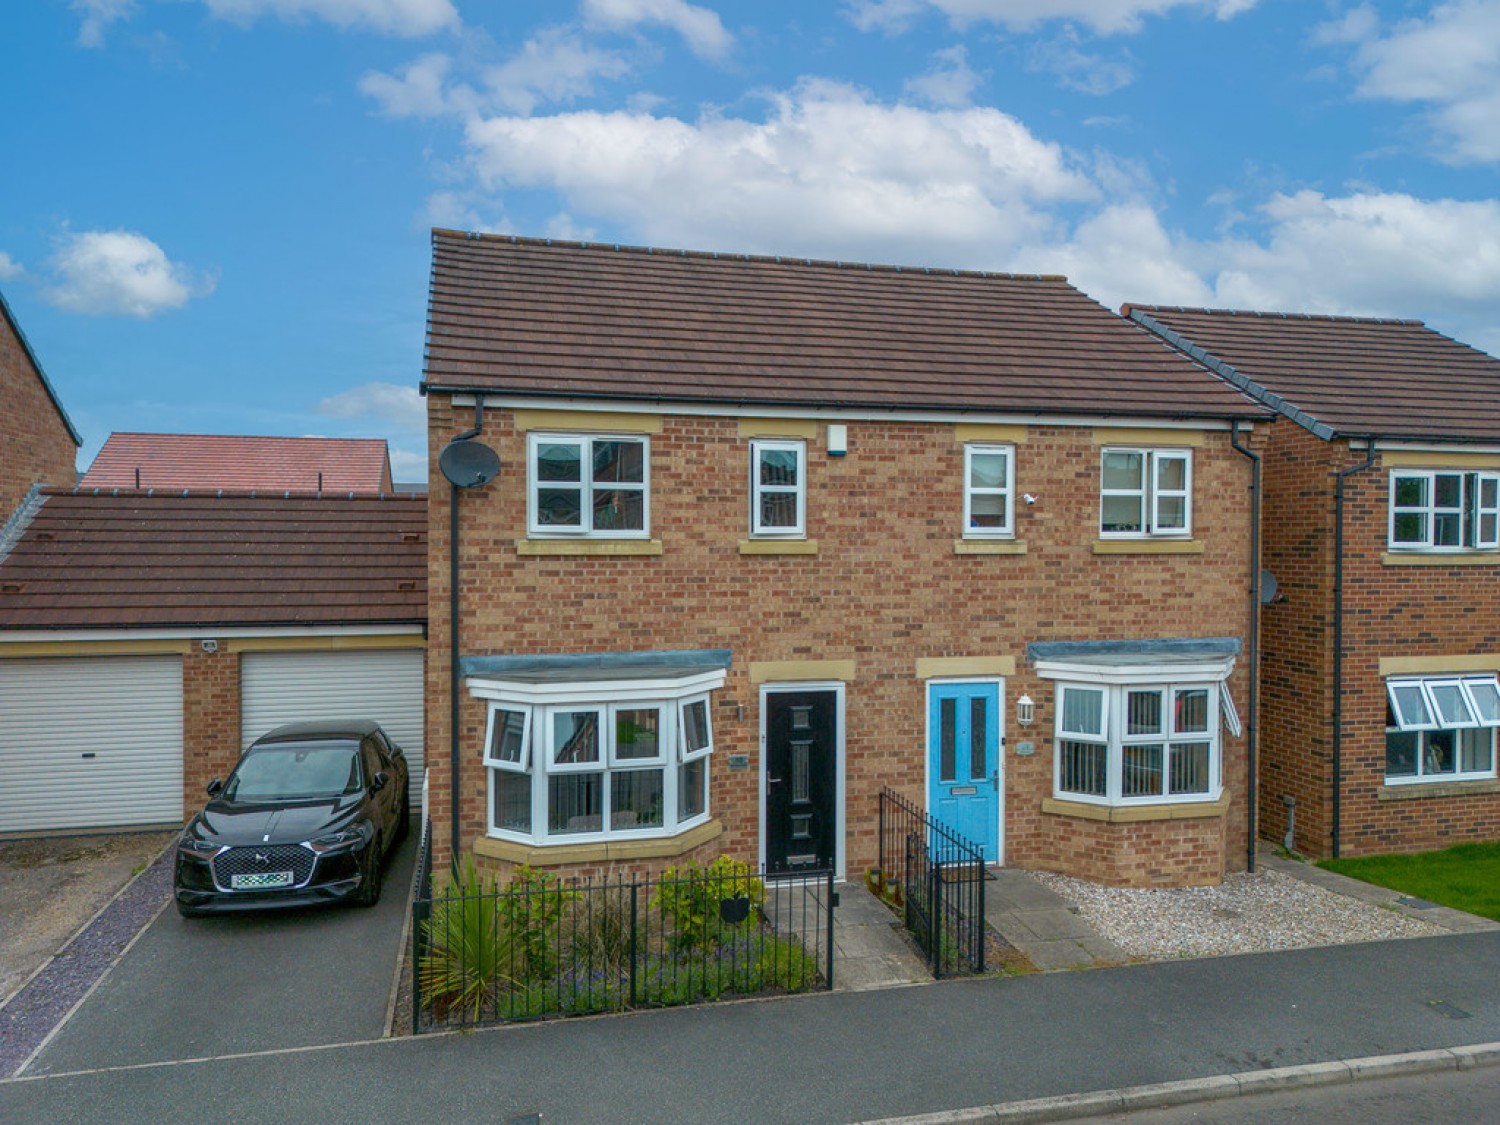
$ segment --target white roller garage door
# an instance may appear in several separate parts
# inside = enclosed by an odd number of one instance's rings
[[[386,649],[378,650],[319,650],[276,652],[247,652],[241,658],[242,749],[266,732],[285,723],[316,720],[371,719],[379,723],[407,755],[415,790],[421,776],[423,756],[423,651],[419,649]]]
[[[179,655],[0,660],[0,833],[180,823],[183,818],[183,723],[182,662]]]

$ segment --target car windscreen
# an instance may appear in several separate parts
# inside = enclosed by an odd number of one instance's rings
[[[329,798],[358,791],[362,787],[357,742],[319,741],[300,743],[276,743],[252,748],[241,760],[225,785],[224,796],[229,801],[252,802],[279,802]]]

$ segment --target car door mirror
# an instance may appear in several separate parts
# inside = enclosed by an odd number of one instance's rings
[[[223,791],[223,782],[218,778],[214,778],[208,784],[206,788],[207,793],[211,796],[216,796]]]
[[[388,782],[388,775],[383,771],[375,773],[370,788],[371,793],[378,792],[384,788]]]

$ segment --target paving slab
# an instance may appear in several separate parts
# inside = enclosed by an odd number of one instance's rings
[[[834,981],[836,990],[860,991],[930,982],[932,977],[925,962],[915,953],[900,931],[900,919],[862,885],[846,884],[839,888],[840,901],[834,919]]]
[[[1047,971],[1084,968],[1129,961],[1125,952],[1091,927],[1072,904],[1022,871],[1002,868],[991,869],[992,881],[986,886],[985,905],[986,921],[1005,941],[1022,952],[1038,970]]]

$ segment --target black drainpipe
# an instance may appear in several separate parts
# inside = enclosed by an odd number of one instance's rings
[[[450,762],[450,828],[451,862],[456,868],[460,849],[459,819],[460,813],[460,783],[461,755],[459,725],[459,500],[460,486],[450,481]],[[475,402],[475,423],[472,429],[451,439],[450,443],[469,440],[480,435],[483,430],[484,396],[478,395]]]
[[[1234,449],[1251,461],[1252,472],[1251,491],[1251,545],[1250,552],[1251,572],[1249,657],[1250,679],[1248,711],[1246,724],[1247,762],[1247,820],[1248,826],[1247,871],[1252,874],[1256,871],[1257,825],[1258,708],[1260,674],[1259,651],[1259,624],[1262,588],[1261,543],[1262,457],[1240,442],[1241,431],[1237,421],[1231,429],[1231,442]]]
[[[1337,472],[1336,501],[1334,600],[1334,654],[1332,771],[1333,775],[1331,847],[1333,858],[1339,858],[1341,850],[1342,733],[1343,667],[1344,648],[1343,639],[1344,506],[1346,478],[1372,467],[1376,456],[1376,436],[1372,434],[1366,438],[1366,458],[1364,462]]]

